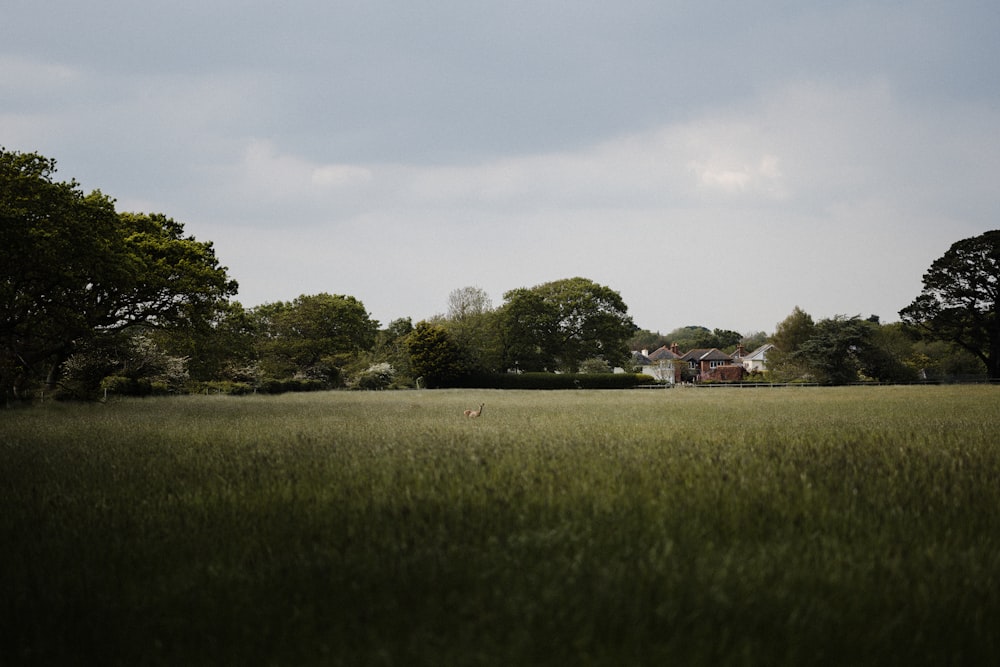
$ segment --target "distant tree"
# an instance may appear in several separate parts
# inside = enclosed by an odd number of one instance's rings
[[[226,380],[245,382],[251,380],[257,372],[249,370],[256,366],[257,356],[256,344],[259,332],[256,319],[239,302],[233,301],[221,306],[211,319],[193,322],[163,330],[154,330],[146,332],[159,346],[170,354],[187,358],[191,379],[199,381]]]
[[[535,371],[555,370],[556,365],[558,314],[554,304],[547,300],[539,293],[527,288],[518,288],[504,294],[505,302],[498,315],[502,360],[502,366],[506,369],[530,372]]]
[[[815,331],[815,324],[811,316],[796,305],[791,314],[778,324],[770,342],[775,346],[768,354],[767,364],[769,373],[774,380],[787,381],[802,378],[808,371],[796,355],[801,346],[811,339]]]
[[[967,377],[982,377],[984,373],[982,362],[976,357],[952,343],[921,338],[913,343],[910,354],[904,361],[915,373],[919,379],[932,380],[944,380]]]
[[[743,334],[730,330],[726,330],[715,328],[712,333],[711,344],[706,347],[717,348],[723,350],[734,350],[743,338]]]
[[[407,347],[409,351],[412,371],[417,378],[422,378],[425,385],[430,388],[448,386],[459,378],[463,373],[460,351],[444,327],[427,322],[421,321],[407,337]]]
[[[447,319],[451,321],[462,321],[492,311],[492,301],[486,292],[482,288],[470,286],[454,290],[449,294]]]
[[[899,328],[890,326],[884,327],[871,318],[863,319],[858,316],[848,317],[843,315],[821,320],[813,326],[811,336],[799,345],[786,359],[801,375],[817,382],[829,384],[844,384],[860,380],[873,380],[893,382],[906,382],[916,379],[916,373],[903,362],[908,352],[908,344]]]
[[[740,341],[747,353],[751,352],[766,344],[770,338],[766,332],[762,331],[752,332],[745,334]]]
[[[734,350],[744,337],[738,332],[718,328],[711,330],[706,327],[698,325],[690,325],[675,329],[660,338],[663,342],[645,349],[655,350],[663,345],[671,345],[675,343],[682,352],[694,349],[702,349],[717,348],[721,350]]]
[[[676,343],[681,351],[714,347],[714,337],[712,331],[704,326],[696,325],[691,325],[677,328],[666,334],[669,344]]]
[[[277,302],[260,306],[253,311],[260,331],[258,347],[262,365],[269,376],[277,378],[296,376],[311,378],[335,385],[341,381],[343,368],[357,355],[372,348],[379,323],[371,319],[361,302],[353,296],[322,294],[308,296],[303,295],[291,302]]]
[[[647,330],[637,330],[629,340],[627,344],[630,350],[637,351],[645,350],[652,351],[664,346],[669,346],[671,341],[665,336],[658,332],[654,332]]]
[[[505,294],[506,301],[501,319],[506,338],[505,351],[508,361],[519,360],[522,369],[529,370],[524,364],[540,365],[551,370],[557,368],[575,373],[585,359],[599,357],[612,366],[624,364],[629,355],[627,342],[636,330],[619,293],[584,278],[577,277],[543,284],[530,289],[516,289]]]
[[[909,306],[899,311],[902,320],[920,329],[929,339],[946,341],[956,345],[978,358],[984,364],[988,378],[1000,380],[1000,229],[955,242],[942,257],[934,261],[923,277],[923,291]]]
[[[497,318],[490,297],[479,287],[464,287],[453,291],[449,296],[449,305],[447,315],[439,323],[446,328],[461,352],[463,373],[498,372],[501,365]]]
[[[881,325],[870,320],[872,332],[867,348],[862,351],[860,358],[862,365],[862,372],[866,377],[887,382],[912,382],[919,379],[919,372],[910,361],[913,355],[913,339],[908,326],[900,322]]]
[[[863,365],[862,358],[869,345],[873,329],[873,325],[857,317],[847,318],[842,315],[832,318],[822,320],[815,325],[809,339],[800,344],[792,355],[792,359],[802,368],[808,369],[812,379],[818,382],[838,385],[857,381]]]
[[[59,397],[78,399],[94,399],[102,396],[102,388],[118,395],[145,395],[153,393],[182,393],[189,378],[187,358],[168,355],[144,330],[134,329],[94,338],[68,358],[64,366],[64,372]]]
[[[412,378],[409,351],[407,347],[407,338],[414,329],[411,318],[407,317],[394,320],[385,328],[376,333],[375,343],[370,360],[371,364],[380,363],[389,363],[394,370],[396,383],[407,384]]]
[[[132,327],[163,328],[211,318],[238,288],[217,260],[211,243],[199,242],[183,233],[183,226],[161,214],[150,215],[115,212],[114,201],[97,190],[85,195],[75,181],[55,182],[55,161],[33,153],[8,152],[0,147],[0,372],[5,397],[23,394],[31,382],[41,379],[54,387],[66,359],[96,336],[112,334]]]

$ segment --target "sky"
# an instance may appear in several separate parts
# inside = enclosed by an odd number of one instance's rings
[[[815,318],[876,315],[888,323],[921,292],[923,272],[955,242],[1000,227],[1000,9],[993,0],[757,1],[341,0],[103,0],[5,0],[0,7],[0,146],[57,160],[57,177],[116,198],[118,211],[161,212],[184,224],[186,234],[213,243],[218,258],[240,286],[237,300],[247,307],[324,292],[355,296],[383,326],[402,316],[417,321],[446,312],[452,290],[479,287],[500,307],[506,291],[581,275],[620,293],[638,327],[663,333],[692,324],[747,333],[772,330],[798,306]]]

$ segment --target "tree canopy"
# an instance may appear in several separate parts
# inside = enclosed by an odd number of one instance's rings
[[[1000,229],[955,242],[942,257],[934,261],[923,277],[923,291],[910,305],[898,312],[903,321],[915,326],[931,339],[948,341],[971,353],[985,365],[988,376],[992,379],[1000,378],[1000,282]]]
[[[216,258],[212,245],[183,235],[183,226],[161,214],[149,215],[115,212],[114,201],[97,190],[86,195],[75,181],[55,181],[56,161],[34,153],[9,152],[0,148],[0,252],[4,253],[0,274],[0,366],[5,396],[18,395],[32,378],[43,374],[52,385],[62,364],[79,345],[93,336],[134,326],[162,327],[212,316],[214,310],[238,289]]]
[[[576,373],[583,361],[598,357],[612,366],[623,364],[629,355],[627,343],[636,328],[619,293],[585,278],[577,277],[547,283],[531,288],[520,288],[506,292],[501,317],[501,327],[505,341],[505,359],[511,366],[515,363],[524,370],[560,369]]]
[[[363,304],[353,296],[323,294],[302,295],[291,302],[277,302],[263,305],[251,311],[258,321],[259,332],[258,350],[267,374],[273,377],[301,376],[335,384],[340,381],[341,369],[349,356],[373,347],[378,329],[378,322],[371,319]]]

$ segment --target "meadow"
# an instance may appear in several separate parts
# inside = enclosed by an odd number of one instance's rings
[[[620,390],[339,392],[274,396],[202,396],[125,400],[89,405],[51,403],[0,414],[0,665],[212,665],[843,665],[998,664],[1000,652],[1000,386]],[[461,412],[483,402],[483,416],[469,421]]]

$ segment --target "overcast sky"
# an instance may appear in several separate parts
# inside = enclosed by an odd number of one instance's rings
[[[873,313],[890,322],[920,292],[922,273],[956,241],[1000,226],[1000,7],[994,0],[734,1],[312,1],[5,0],[0,7],[0,145],[57,159],[58,177],[113,196],[122,211],[164,212],[198,239],[213,242],[246,307],[323,292],[356,296],[383,325],[401,316],[418,320],[445,312],[451,290],[479,286],[500,306],[507,290],[580,275],[619,291],[639,327],[665,333],[685,324],[768,333],[798,305],[815,318]]]

